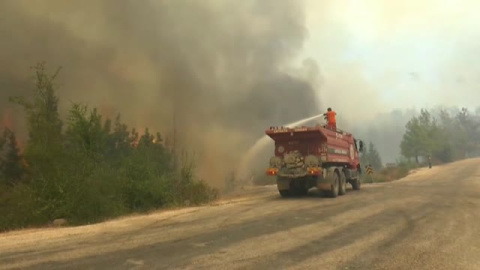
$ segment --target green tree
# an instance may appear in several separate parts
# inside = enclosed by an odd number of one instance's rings
[[[128,129],[127,125],[121,122],[121,118],[118,114],[113,124],[113,129],[111,133],[110,131],[112,122],[108,118],[105,122],[104,127],[104,132],[108,134],[106,141],[106,145],[105,154],[106,158],[113,164],[117,166],[121,165],[121,160],[132,153],[133,149],[132,145],[133,145],[138,135],[136,134],[131,134]]]
[[[369,142],[368,146],[364,146],[364,153],[363,153],[361,158],[361,162],[363,166],[371,165],[375,170],[381,170],[383,167],[383,165],[381,157],[375,145],[371,142]]]
[[[403,138],[400,146],[402,155],[408,158],[414,157],[417,163],[419,162],[418,158],[420,154],[421,148],[420,144],[418,142],[420,135],[420,126],[418,118],[414,117],[406,124],[406,130],[403,136]]]
[[[4,134],[1,136],[0,137],[0,154],[3,150],[3,148],[6,142],[6,135],[4,135],[8,132],[7,131],[5,128]]]
[[[380,170],[383,168],[383,164],[380,155],[375,146],[371,141],[369,144],[369,151],[368,155],[369,157],[370,163],[375,170]]]
[[[462,158],[470,156],[478,149],[480,142],[479,130],[480,124],[478,120],[472,115],[470,113],[467,108],[463,108],[456,114],[457,126],[457,131],[458,146],[461,151]]]
[[[2,135],[1,133],[0,140],[0,164],[3,164],[5,159],[4,156],[4,147],[6,143],[6,129]],[[6,181],[3,170],[0,169],[0,183],[6,183]]]
[[[452,161],[456,159],[456,155],[455,151],[456,147],[455,140],[455,131],[456,129],[454,120],[446,110],[442,110],[439,112],[440,124],[436,138],[438,142],[439,146],[436,152],[432,153],[432,156],[439,159],[439,160],[444,162],[448,162]]]
[[[29,133],[29,140],[26,151],[35,153],[50,152],[61,147],[61,135],[62,123],[59,117],[58,110],[58,99],[55,93],[54,81],[58,74],[60,69],[52,75],[47,74],[44,62],[35,66],[35,82],[36,86],[33,91],[34,100],[28,100],[23,97],[12,97],[10,100],[24,107],[27,115],[27,121]]]
[[[138,143],[138,147],[141,149],[146,149],[150,147],[154,144],[155,137],[151,134],[150,133],[148,128],[146,128],[143,135],[140,138]]]
[[[33,67],[35,72],[35,87],[32,94],[33,99],[28,99],[24,97],[12,97],[10,100],[22,106],[26,113],[29,139],[27,143],[23,155],[28,166],[29,180],[30,183],[29,188],[33,194],[31,198],[38,209],[32,213],[32,219],[38,222],[44,222],[56,218],[56,214],[65,204],[67,200],[65,190],[68,189],[68,181],[71,175],[68,170],[62,170],[63,167],[70,162],[66,156],[63,150],[62,123],[59,117],[58,108],[58,98],[55,93],[55,87],[54,82],[59,72],[60,68],[54,74],[48,74],[44,63],[40,63]]]
[[[5,178],[12,182],[25,178],[29,180],[7,189],[0,187],[0,230],[28,225],[44,224],[56,218],[63,218],[78,224],[98,221],[134,211],[154,209],[169,204],[179,204],[187,201],[192,204],[199,204],[216,198],[217,192],[195,177],[194,162],[184,156],[177,168],[173,166],[174,155],[166,149],[160,133],[151,133],[148,129],[140,136],[138,132],[120,121],[120,115],[113,121],[108,119],[104,121],[101,115],[95,108],[90,109],[85,105],[73,104],[67,118],[66,127],[63,133],[58,111],[58,99],[55,94],[54,81],[58,72],[50,76],[42,63],[35,67],[35,79],[36,87],[33,92],[33,98],[15,97],[10,99],[22,106],[26,112],[29,137],[22,159],[13,132],[0,137],[0,180],[3,184]],[[28,166],[27,174],[21,170],[24,160]]]
[[[5,154],[4,158],[0,162],[0,169],[4,178],[7,184],[12,185],[21,181],[25,172],[22,162],[22,158],[20,154],[20,149],[19,149],[15,134],[12,130],[6,129],[4,134],[5,142]]]
[[[425,157],[432,154],[434,152],[439,148],[439,143],[438,136],[440,131],[437,122],[436,118],[431,115],[427,110],[421,110],[421,113],[419,117],[420,124],[422,128],[423,132],[422,131],[421,146],[422,150],[421,154]]]
[[[87,106],[78,104],[73,104],[68,120],[68,125],[66,133],[66,140],[69,144],[70,147],[72,147],[78,151],[82,151],[89,155],[97,154],[98,155],[103,155],[106,150],[109,134],[108,122],[102,125],[102,118],[96,109],[91,110],[89,114]]]
[[[415,158],[416,162],[419,163],[419,157],[421,156],[425,157],[436,151],[440,147],[439,140],[439,129],[436,121],[427,110],[422,109],[420,115],[417,117],[413,117],[406,125],[406,129],[400,146],[402,155],[408,158]]]
[[[456,112],[450,113],[444,109],[440,110],[438,114],[439,118],[439,122],[426,110],[422,109],[420,115],[411,119],[407,124],[405,132],[400,147],[401,147],[402,155],[408,158],[414,157],[418,164],[420,156],[426,157],[430,155],[435,159],[444,162],[448,162],[476,155],[480,155],[480,116],[475,114],[471,114],[465,107]]]

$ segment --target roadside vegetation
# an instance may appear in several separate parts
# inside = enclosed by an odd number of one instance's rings
[[[66,121],[62,121],[58,112],[58,97],[56,96],[54,83],[58,73],[48,74],[43,63],[35,66],[35,87],[31,97],[12,97],[11,101],[23,107],[26,117],[29,139],[20,152],[14,132],[6,128],[0,138],[0,231],[24,227],[44,225],[55,219],[66,219],[71,224],[87,224],[130,213],[146,211],[163,207],[187,204],[191,205],[204,203],[217,198],[217,191],[196,177],[194,162],[187,154],[177,156],[173,150],[165,144],[160,133],[151,133],[147,128],[140,133],[134,129],[129,129],[119,116],[114,119],[104,119],[96,109],[80,104],[73,104]]]
[[[375,170],[373,175],[367,175],[366,173],[362,174],[362,183],[371,183],[388,182],[401,179],[405,177],[413,170],[417,168],[421,167],[421,165],[405,160],[403,160],[390,167],[383,167],[379,170]]]

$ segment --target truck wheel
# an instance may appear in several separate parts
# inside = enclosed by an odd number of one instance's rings
[[[352,179],[351,183],[353,190],[360,190],[361,186],[361,183],[359,178],[357,178],[353,180]]]
[[[347,184],[346,177],[344,172],[340,172],[340,177],[339,190],[338,194],[341,195],[342,195],[346,194]]]
[[[290,194],[289,190],[279,190],[280,195],[283,197],[289,197],[290,195]]]
[[[331,186],[330,197],[335,198],[337,197],[339,193],[340,181],[340,177],[338,173],[339,172],[334,172],[333,178],[333,182]]]
[[[297,194],[295,195],[302,196],[306,196],[308,193],[308,189],[304,187],[298,187],[300,188],[296,189],[295,193]]]

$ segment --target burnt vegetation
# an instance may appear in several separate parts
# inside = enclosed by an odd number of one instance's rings
[[[66,121],[61,121],[58,111],[58,99],[55,92],[55,79],[59,72],[49,75],[43,63],[34,67],[36,84],[31,97],[12,97],[11,101],[23,107],[27,118],[29,140],[21,152],[13,131],[6,129],[0,139],[0,230],[5,230],[46,224],[57,218],[64,218],[73,224],[83,224],[95,222],[137,211],[146,211],[168,206],[188,204],[201,204],[217,198],[217,191],[196,178],[194,160],[188,154],[177,155],[175,150],[165,143],[160,133],[153,134],[147,129],[141,133],[129,128],[121,120],[120,115],[114,119],[104,119],[96,109],[80,104],[72,104]]]

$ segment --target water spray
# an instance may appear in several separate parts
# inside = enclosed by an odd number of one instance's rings
[[[243,157],[240,163],[239,172],[240,176],[247,176],[248,170],[251,166],[250,166],[253,158],[259,155],[260,152],[271,142],[270,138],[266,135],[265,135],[258,139],[255,143],[247,152]],[[318,115],[302,119],[298,121],[284,125],[286,127],[291,128],[308,122],[314,120],[323,116],[323,113]]]

